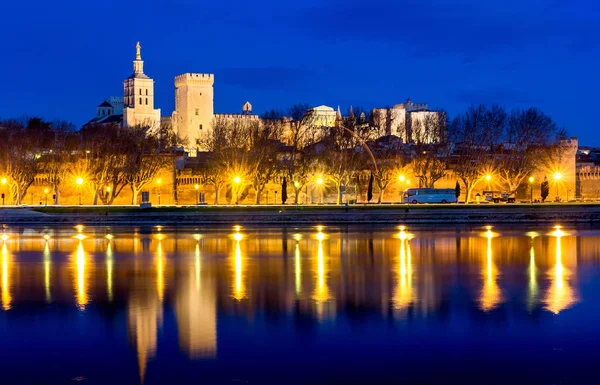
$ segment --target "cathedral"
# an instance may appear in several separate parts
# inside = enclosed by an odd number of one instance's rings
[[[154,108],[154,80],[144,73],[144,62],[141,57],[141,46],[139,42],[136,45],[136,56],[133,62],[133,73],[123,81],[123,97],[110,97],[103,101],[97,108],[97,112],[96,117],[86,124],[102,123],[100,124],[120,124],[124,127],[130,127],[138,125],[148,126],[152,130],[158,130],[161,119],[161,110]]]
[[[206,151],[203,141],[210,131],[213,120],[218,117],[257,120],[258,116],[252,113],[252,106],[248,101],[243,104],[241,114],[214,114],[214,74],[192,73],[187,73],[176,76],[174,80],[175,92],[175,109],[171,117],[161,118],[161,109],[154,109],[154,80],[144,73],[144,62],[141,56],[141,46],[139,41],[136,45],[136,55],[133,64],[133,73],[123,81],[123,97],[112,96],[106,99],[97,107],[96,116],[86,124],[118,124],[124,127],[130,127],[138,125],[146,126],[153,130],[158,130],[162,121],[170,121],[173,128],[180,138],[187,143],[186,150],[193,157],[197,151]]]

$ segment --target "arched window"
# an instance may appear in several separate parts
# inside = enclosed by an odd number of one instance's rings
[[[147,106],[148,104],[148,98],[146,98],[145,103]]]
[[[142,89],[139,89],[139,95],[142,95]]]
[[[139,104],[142,105],[142,98],[139,99]]]
[[[148,96],[148,89],[146,89],[145,92],[146,92],[146,96]]]

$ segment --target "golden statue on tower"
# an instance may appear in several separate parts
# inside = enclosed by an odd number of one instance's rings
[[[136,60],[141,60],[141,46],[139,40],[136,45]]]

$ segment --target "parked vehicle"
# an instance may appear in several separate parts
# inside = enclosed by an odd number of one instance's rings
[[[456,203],[457,201],[455,189],[451,188],[438,189],[434,188],[411,188],[403,191],[403,202],[416,204],[419,203]]]
[[[483,191],[483,193],[485,201],[496,203],[504,202],[509,203],[515,203],[516,199],[515,194],[510,194],[505,191],[501,191],[493,190],[491,191]]]

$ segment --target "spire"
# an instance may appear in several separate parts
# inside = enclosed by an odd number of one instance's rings
[[[143,60],[141,60],[141,46],[139,40],[136,45],[136,58],[133,62],[134,68],[134,74],[136,77],[140,75],[143,75],[144,71],[143,70]]]
[[[336,120],[341,120],[342,118],[341,109],[340,111],[340,107],[339,104],[337,109],[336,116]]]

